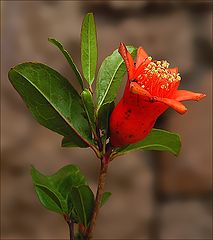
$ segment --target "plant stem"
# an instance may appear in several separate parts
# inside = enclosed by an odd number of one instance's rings
[[[71,219],[67,219],[67,223],[69,228],[69,232],[70,240],[74,240],[74,223]]]
[[[108,155],[106,155],[102,158],[101,162],[101,166],[98,183],[97,191],[96,195],[95,204],[91,221],[91,223],[87,231],[86,238],[87,239],[92,239],[92,235],[95,227],[97,218],[101,204],[102,198],[103,192],[104,194],[104,189],[106,178],[107,171],[109,162],[109,158]]]
[[[101,139],[99,126],[98,119],[96,121],[96,132],[98,147],[100,152],[102,152],[103,148],[102,140]]]

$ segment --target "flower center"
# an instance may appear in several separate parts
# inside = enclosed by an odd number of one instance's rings
[[[168,62],[163,60],[163,61],[152,60],[152,58],[148,56],[149,63],[144,62],[144,66],[140,72],[140,74],[136,77],[136,81],[137,79],[139,85],[146,90],[151,94],[154,96],[164,97],[168,97],[173,94],[173,93],[177,88],[181,79],[180,74],[178,73],[173,69],[174,70],[167,68],[169,67],[169,63]]]

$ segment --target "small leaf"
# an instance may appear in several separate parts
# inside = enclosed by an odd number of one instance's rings
[[[95,111],[93,99],[91,92],[87,89],[86,89],[81,93],[82,101],[84,106],[85,112],[86,112],[89,123],[94,134],[95,133],[96,133],[95,116]]]
[[[74,236],[74,240],[85,240],[85,234],[84,234],[80,232],[76,233],[76,235]]]
[[[98,114],[98,119],[99,127],[103,132],[103,142],[105,142],[105,141],[109,136],[109,121],[111,113],[115,105],[114,102],[110,102],[112,103],[108,103],[101,106],[99,111]]]
[[[48,38],[48,41],[54,45],[60,50],[67,60],[75,75],[78,81],[81,86],[82,90],[83,88],[83,81],[82,77],[80,73],[71,56],[66,49],[64,49],[63,45],[58,41],[56,39]]]
[[[59,198],[58,200],[58,196],[56,196],[54,192],[51,191],[47,188],[43,186],[36,186],[35,184],[35,190],[39,199],[41,202],[43,206],[52,211],[60,213],[63,213],[63,210]]]
[[[91,85],[94,80],[96,68],[97,60],[97,45],[96,28],[93,14],[92,13],[88,13],[85,17],[82,24],[81,35],[81,61],[83,73],[84,77],[90,85]]]
[[[122,80],[126,72],[126,68],[124,62],[117,49],[113,53],[104,60],[99,70],[97,80],[96,88],[96,92],[98,104],[97,109],[99,110],[102,105],[113,102],[115,99]],[[130,47],[126,47],[133,57],[134,57],[136,53],[136,48],[128,46]]]
[[[112,194],[111,192],[104,192],[102,198],[101,202],[101,206],[103,206],[109,199]]]
[[[147,137],[143,140],[134,144],[132,144],[122,147],[116,149],[116,151],[115,155],[117,156],[122,155],[129,152],[139,150],[150,150],[167,151],[175,155],[178,155],[181,147],[181,142],[180,138],[178,134],[159,129],[152,129],[152,130]]]
[[[52,211],[67,214],[69,214],[73,206],[70,200],[70,195],[72,187],[77,187],[81,185],[86,184],[85,178],[80,171],[79,168],[73,165],[69,165],[62,168],[54,174],[50,176],[46,176],[42,174],[37,170],[33,166],[31,173],[36,192],[39,199],[43,206]]]
[[[64,136],[73,136],[73,141],[76,140],[74,144],[79,145],[79,143],[89,145],[92,141],[91,131],[87,121],[83,115],[85,112],[82,105],[80,96],[78,94],[69,82],[57,72],[44,64],[38,63],[23,63],[12,68],[9,72],[9,78],[11,82],[23,99],[36,120],[42,125]]]
[[[79,219],[78,220],[80,221],[77,221],[87,227],[89,225],[91,218],[93,210],[94,204],[94,196],[92,190],[86,185],[81,185],[83,186],[75,187],[73,188],[71,194],[71,200],[73,204],[77,215]]]

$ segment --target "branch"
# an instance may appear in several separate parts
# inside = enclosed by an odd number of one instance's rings
[[[74,240],[74,222],[73,222],[71,218],[70,220],[70,217],[66,215],[64,215],[64,218],[67,223],[69,228],[69,232],[70,240]]]
[[[101,167],[99,177],[97,192],[95,202],[95,204],[91,221],[89,228],[87,229],[86,238],[87,239],[92,239],[92,235],[95,227],[97,218],[101,204],[102,198],[103,192],[104,194],[104,189],[106,178],[107,171],[109,162],[109,158],[107,154],[106,156],[103,157],[101,163]]]

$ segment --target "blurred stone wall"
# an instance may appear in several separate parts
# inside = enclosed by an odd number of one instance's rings
[[[99,54],[98,66],[118,45],[120,41],[137,46],[141,46],[156,59],[167,59],[174,66],[178,66],[182,77],[181,87],[206,93],[207,97],[199,103],[191,102],[186,104],[189,111],[183,117],[169,109],[158,122],[157,127],[180,133],[182,140],[182,149],[180,155],[176,157],[163,153],[137,152],[115,160],[110,166],[106,190],[113,193],[109,203],[104,206],[100,214],[95,235],[96,239],[212,239],[212,130],[212,72],[211,68],[212,52],[212,7],[209,1],[170,1],[166,2],[156,1],[2,1],[2,19],[1,23],[2,37],[1,108],[2,164],[1,171],[2,175],[1,182],[1,229],[2,239],[66,239],[68,234],[66,225],[61,217],[44,209],[39,203],[33,190],[30,174],[30,164],[34,165],[45,174],[51,174],[62,166],[71,163],[77,164],[87,176],[94,191],[96,187],[99,164],[92,152],[82,149],[62,149],[60,145],[61,137],[37,124],[16,92],[8,81],[7,74],[9,68],[24,61],[36,61],[45,63],[63,73],[77,89],[75,79],[66,62],[57,49],[48,43],[47,38],[53,37],[61,41],[71,53],[78,66],[80,66],[80,30],[83,17],[86,12],[94,12],[97,26]]]

